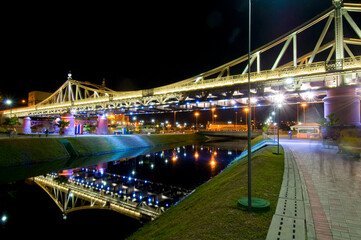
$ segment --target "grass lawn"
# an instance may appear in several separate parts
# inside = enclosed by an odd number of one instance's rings
[[[237,200],[241,197],[247,197],[247,160],[240,161],[230,166],[217,176],[210,181],[197,188],[195,192],[178,204],[172,207],[156,220],[148,223],[127,239],[253,239],[265,239],[277,204],[280,188],[282,183],[284,164],[284,156],[271,154],[276,151],[276,147],[270,146],[257,152],[252,158],[252,196],[268,200],[271,204],[271,211],[264,213],[251,213],[240,210],[237,206]]]
[[[63,145],[56,140],[58,139],[46,138],[26,138],[22,139],[21,138],[17,139],[0,139],[0,167],[23,165],[47,161],[50,159],[54,159],[54,160],[68,157],[68,154],[62,146]]]

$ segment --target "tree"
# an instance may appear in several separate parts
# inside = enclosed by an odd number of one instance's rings
[[[83,131],[86,132],[90,132],[88,133],[93,132],[96,130],[96,126],[91,124],[84,124],[83,127]]]
[[[21,123],[17,120],[20,118],[16,117],[12,117],[10,118],[6,118],[3,124],[1,125],[4,125],[11,126],[11,127],[15,125],[21,125]]]
[[[68,127],[70,123],[71,122],[67,121],[59,120],[61,121],[57,121],[59,122],[55,124],[60,128],[59,134],[62,135],[64,134],[64,128]]]
[[[317,121],[321,126],[322,127],[331,127],[336,125],[340,120],[339,118],[335,118],[335,113],[332,113],[327,116],[328,120],[325,118],[321,118],[317,120],[319,121]]]

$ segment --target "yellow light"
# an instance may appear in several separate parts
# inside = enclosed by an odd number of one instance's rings
[[[195,116],[199,116],[199,112],[195,112],[194,116],[195,114]]]
[[[247,112],[249,111],[249,108],[245,108],[244,111]]]
[[[176,161],[177,159],[176,155],[175,157],[174,155],[172,158],[173,161]]]
[[[302,107],[306,107],[308,105],[306,103],[302,103],[301,105]]]
[[[211,160],[210,164],[213,168],[216,164],[217,163],[213,160]]]
[[[197,160],[199,156],[198,152],[195,152],[194,156]]]

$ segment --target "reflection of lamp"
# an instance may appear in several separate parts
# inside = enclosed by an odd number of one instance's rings
[[[214,157],[213,154],[211,158],[210,165],[212,170],[215,168],[216,164],[216,162]]]

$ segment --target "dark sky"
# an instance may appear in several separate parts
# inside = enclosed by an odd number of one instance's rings
[[[108,5],[105,1],[87,1],[82,4],[63,1],[38,4],[33,1],[22,3],[17,2],[2,8],[1,51],[2,69],[0,91],[4,97],[27,98],[27,92],[36,90],[53,92],[65,82],[69,69],[73,74],[73,79],[101,84],[102,78],[106,78],[107,86],[115,90],[130,90],[150,88],[185,79],[222,64],[247,53],[248,15],[248,0],[242,0],[144,1],[135,1],[118,1]],[[331,0],[253,0],[253,49],[271,41],[310,19],[331,6]]]

